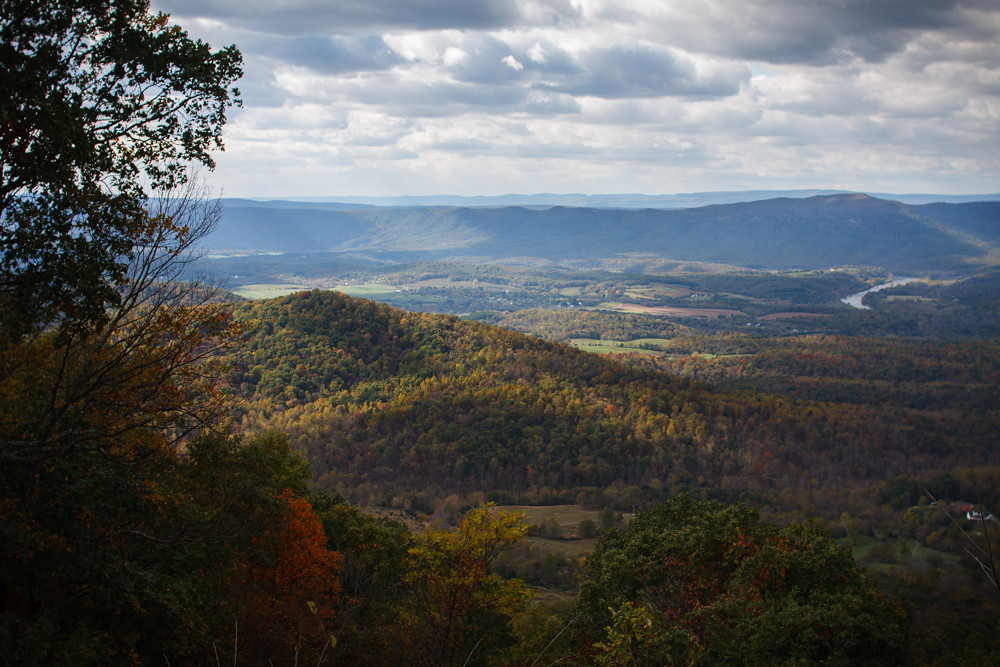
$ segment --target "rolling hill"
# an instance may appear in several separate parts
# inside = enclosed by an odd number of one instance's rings
[[[960,368],[972,358],[988,377],[944,373],[960,385],[995,382],[996,348],[911,346],[893,358],[895,346],[853,346],[821,341],[773,362],[762,356],[729,360],[732,373],[754,377],[773,391],[782,384],[797,387],[796,375],[834,374],[803,394],[837,394],[852,382],[856,392],[868,387],[873,366],[911,369],[903,376],[912,406],[884,405],[877,401],[827,402],[723,388],[628,365],[505,329],[443,315],[410,313],[335,292],[315,291],[237,305],[237,316],[245,325],[244,345],[234,357],[229,387],[238,408],[233,420],[245,429],[272,428],[285,432],[310,461],[318,488],[377,505],[394,495],[422,493],[428,498],[493,493],[497,499],[537,503],[574,502],[582,492],[623,493],[635,504],[682,490],[709,490],[737,498],[748,494],[773,497],[863,487],[901,475],[930,475],[976,459],[982,465],[995,465],[996,410],[976,401],[964,405],[962,389],[936,386],[947,358]],[[834,351],[850,359],[856,349],[857,372],[843,376]],[[753,370],[761,363],[776,371]]]

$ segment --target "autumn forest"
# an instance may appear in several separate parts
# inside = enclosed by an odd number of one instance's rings
[[[0,658],[3,665],[473,665],[988,664],[998,661],[1000,540],[992,511],[1000,511],[1000,352],[992,206],[909,208],[852,196],[803,204],[776,202],[749,205],[732,222],[749,236],[762,215],[784,223],[821,205],[823,224],[836,231],[841,210],[864,211],[870,227],[906,241],[895,260],[949,273],[867,299],[867,312],[840,303],[840,295],[868,288],[893,271],[867,264],[842,270],[729,267],[653,257],[618,267],[614,258],[579,257],[595,267],[464,262],[431,257],[232,256],[205,259],[207,239],[234,226],[192,166],[211,169],[244,64],[235,46],[213,50],[140,0],[47,3],[3,1],[0,42],[5,93],[0,114]],[[274,298],[244,298],[214,279],[238,271],[315,283]],[[385,298],[369,299],[322,287],[378,280]],[[505,212],[426,212],[425,219],[481,221]],[[917,223],[928,238],[948,239],[946,259],[904,230]],[[638,226],[659,213],[618,213],[619,223]],[[509,252],[531,244],[533,212]],[[379,229],[390,212],[351,215]],[[574,212],[567,209],[536,214],[572,224]],[[591,209],[591,234],[609,235]],[[427,240],[401,231],[395,241]]]

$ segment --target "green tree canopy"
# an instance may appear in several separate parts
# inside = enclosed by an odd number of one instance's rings
[[[6,313],[3,322],[7,335],[58,321],[101,320],[106,304],[118,302],[112,283],[124,276],[128,263],[143,237],[146,197],[150,191],[171,189],[183,183],[191,163],[213,167],[211,151],[222,147],[221,134],[227,108],[239,99],[233,83],[241,74],[241,54],[232,46],[216,51],[169,23],[167,15],[150,13],[147,0],[0,0],[0,164],[0,298]]]
[[[409,567],[404,578],[411,592],[410,598],[401,610],[401,623],[405,637],[407,662],[426,665],[477,665],[494,663],[514,641],[511,626],[512,617],[522,610],[531,595],[519,579],[505,580],[490,571],[490,567],[500,553],[515,545],[528,532],[522,513],[500,511],[489,505],[469,510],[456,531],[430,530],[418,535],[409,552]]]
[[[209,664],[213,641],[222,654],[233,655],[233,625],[247,588],[234,573],[257,563],[274,563],[276,547],[263,538],[283,533],[290,506],[281,491],[302,492],[310,471],[279,434],[266,434],[250,439],[207,434],[191,442],[183,458],[161,450],[128,467],[96,452],[52,460],[37,467],[5,466],[0,507],[0,651],[10,665],[80,665],[155,664],[167,658],[173,664]]]
[[[598,656],[611,662],[628,657],[629,661],[663,664],[695,660],[700,664],[901,664],[907,656],[902,613],[881,597],[854,563],[850,553],[818,529],[793,525],[785,528],[761,525],[756,511],[739,504],[730,506],[680,495],[650,510],[638,513],[623,532],[611,531],[603,536],[588,564],[590,570],[579,596],[580,624]]]

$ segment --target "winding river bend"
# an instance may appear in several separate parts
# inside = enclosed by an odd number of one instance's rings
[[[863,299],[865,295],[892,287],[903,285],[918,281],[920,278],[912,277],[900,277],[892,280],[886,283],[880,284],[860,292],[855,293],[841,299],[842,302],[850,306],[860,309],[869,309],[871,308],[863,304]]]

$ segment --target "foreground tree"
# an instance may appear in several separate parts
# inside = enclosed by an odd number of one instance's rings
[[[0,461],[10,465],[35,466],[51,458],[95,451],[124,463],[134,463],[150,453],[151,448],[173,447],[191,431],[216,421],[223,407],[216,389],[216,353],[227,344],[233,331],[229,309],[220,299],[219,290],[204,283],[180,281],[181,274],[193,256],[194,245],[212,228],[219,215],[218,207],[202,198],[197,188],[157,199],[145,217],[142,232],[124,277],[109,284],[116,292],[117,305],[105,311],[103,323],[43,330],[7,343],[0,361]]]
[[[149,191],[169,191],[185,182],[190,164],[213,166],[211,151],[220,148],[226,109],[239,98],[232,84],[241,74],[241,56],[233,46],[215,52],[168,22],[166,15],[150,13],[147,0],[0,0],[0,78],[4,92],[0,102],[0,295],[4,313],[2,331],[7,339],[54,324],[103,321],[106,306],[120,301],[114,284],[122,280],[149,227],[144,202]]]
[[[336,600],[334,591],[322,596],[337,580],[304,579],[302,591],[286,581],[298,558],[324,554],[323,567],[335,567],[337,557],[326,552],[301,498],[310,472],[300,457],[291,452],[284,436],[265,434],[251,439],[205,434],[189,443],[182,458],[160,449],[135,465],[125,466],[97,452],[52,459],[23,475],[23,466],[4,471],[4,496],[0,506],[0,652],[10,665],[106,665],[143,663],[206,664],[217,652],[232,658],[244,644],[247,635],[233,636],[248,597],[258,601],[262,585],[275,585],[274,634],[276,644],[286,640],[308,608],[305,600],[314,600],[326,615]],[[294,647],[281,653],[281,661],[287,661]],[[251,571],[260,578],[238,576]]]
[[[578,605],[581,627],[590,641],[589,650],[603,663],[662,664],[696,662],[700,664],[905,664],[907,656],[902,612],[882,598],[854,563],[849,550],[838,546],[828,535],[814,528],[795,526],[783,528],[761,525],[755,510],[680,495],[648,511],[638,513],[623,533],[613,531],[603,536],[588,564],[589,574],[581,589]]]
[[[236,646],[255,663],[296,664],[302,661],[318,665],[334,637],[332,622],[338,605],[341,590],[339,577],[343,558],[341,554],[328,549],[326,536],[319,517],[307,499],[296,497],[292,489],[285,489],[276,499],[286,506],[283,519],[277,528],[259,536],[252,545],[253,559],[242,566],[243,598],[241,604],[240,624],[247,639],[243,647]]]
[[[407,640],[404,657],[411,664],[434,665],[474,665],[502,663],[503,651],[514,643],[511,625],[512,618],[522,609],[531,596],[521,580],[504,580],[489,569],[498,555],[518,542],[528,531],[521,514],[500,511],[488,506],[470,510],[456,531],[431,530],[417,536],[415,545],[410,550],[405,581],[410,587],[411,594],[400,611],[403,627]]]
[[[233,46],[215,52],[150,10],[145,0],[57,0],[0,0],[0,66],[5,94],[0,100],[0,462],[29,465],[72,452],[98,450],[124,461],[179,438],[216,414],[204,363],[229,330],[228,314],[213,302],[214,292],[202,285],[178,284],[195,244],[214,226],[220,212],[188,178],[191,164],[213,165],[209,151],[220,146],[225,110],[237,100],[232,83],[240,74],[240,54]]]
[[[0,544],[0,654],[11,664],[119,664],[195,656],[212,642],[219,625],[211,603],[223,589],[227,550],[242,542],[224,542],[214,503],[189,482],[206,458],[196,454],[187,436],[215,423],[221,408],[209,357],[231,331],[227,312],[207,286],[178,281],[197,241],[209,230],[219,214],[187,180],[190,163],[212,166],[209,151],[220,146],[221,130],[241,61],[234,47],[213,52],[137,0],[0,0],[0,74],[5,95],[0,100]]]
[[[315,494],[309,499],[322,520],[329,550],[342,554],[343,561],[340,571],[340,603],[332,627],[336,642],[327,655],[334,665],[399,665],[399,638],[398,634],[399,610],[409,589],[404,579],[407,571],[407,559],[413,538],[403,522],[370,516],[341,498]]]

